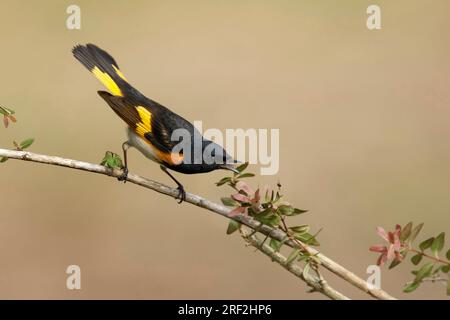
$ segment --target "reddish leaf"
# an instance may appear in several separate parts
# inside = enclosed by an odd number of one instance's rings
[[[399,262],[403,261],[404,257],[400,252],[396,251],[395,254],[395,260]]]
[[[254,193],[254,192],[248,184],[242,181],[240,181],[236,184],[236,188],[241,191],[241,190],[245,192],[248,195],[253,195]]]
[[[383,253],[387,252],[387,250],[386,246],[382,245],[374,245],[369,248],[370,251],[374,252]]]
[[[244,207],[238,207],[234,209],[229,213],[229,216],[235,216],[241,214],[243,214],[245,212],[246,208]]]
[[[237,194],[235,194],[231,196],[234,200],[241,202],[250,202],[250,199],[247,197],[239,193]]]
[[[395,256],[395,250],[393,245],[390,245],[388,249],[387,255],[387,259],[390,260],[394,258]]]
[[[394,243],[395,239],[394,233],[390,232],[388,232],[388,242],[392,244]]]
[[[380,237],[389,242],[389,238],[388,235],[385,230],[381,227],[377,227],[376,230],[377,233]]]
[[[377,265],[379,266],[383,266],[386,262],[387,261],[387,257],[386,254],[381,254],[378,259],[377,261]]]
[[[261,197],[260,196],[260,189],[257,189],[254,195],[254,197],[252,201],[253,202],[255,203],[259,203]]]

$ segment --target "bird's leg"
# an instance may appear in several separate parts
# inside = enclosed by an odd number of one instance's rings
[[[123,174],[119,177],[118,178],[119,181],[124,181],[124,183],[126,183],[128,174],[128,170],[127,155],[127,150],[128,150],[130,146],[128,143],[128,141],[127,141],[122,144],[123,155],[124,161]]]
[[[174,199],[180,199],[179,204],[186,200],[186,193],[182,184],[169,172],[165,166],[161,165],[160,168],[177,184],[179,192],[178,196]]]

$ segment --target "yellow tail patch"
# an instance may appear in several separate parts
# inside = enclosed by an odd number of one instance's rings
[[[114,80],[106,72],[102,72],[96,65],[91,71],[98,80],[114,95],[119,96],[123,96],[123,94],[121,90]],[[119,77],[121,73],[122,75],[123,78],[123,74],[119,71],[120,72]],[[117,72],[118,68],[116,71]]]
[[[128,82],[124,75],[116,66],[112,65],[112,66],[119,77]]]

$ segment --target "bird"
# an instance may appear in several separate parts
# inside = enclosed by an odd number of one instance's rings
[[[134,147],[147,158],[159,164],[162,171],[166,173],[177,185],[178,194],[175,198],[181,203],[186,200],[186,192],[184,187],[168,170],[174,171],[184,174],[192,174],[205,173],[220,169],[228,170],[239,173],[235,166],[239,161],[234,160],[222,147],[214,142],[203,137],[191,122],[159,103],[145,96],[130,84],[111,55],[94,44],[89,43],[85,45],[77,44],[72,49],[73,56],[85,67],[105,86],[108,91],[98,91],[98,93],[112,109],[127,125],[127,140],[122,145],[124,163],[122,176],[118,177],[119,181],[127,181],[128,171],[128,161],[127,152],[129,148]],[[208,151],[207,156],[204,155],[204,151]],[[183,143],[184,148],[179,146]]]

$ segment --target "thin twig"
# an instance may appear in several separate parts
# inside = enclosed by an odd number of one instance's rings
[[[59,166],[101,174],[117,178],[122,175],[122,170],[118,169],[111,169],[101,165],[53,156],[38,154],[22,151],[0,149],[0,156],[15,159]],[[268,235],[275,240],[282,241],[286,238],[286,233],[278,229],[274,229],[255,220],[248,216],[242,215],[230,216],[231,209],[219,204],[213,202],[194,194],[186,193],[186,202],[203,208],[228,218],[239,222],[266,235]],[[353,273],[313,248],[309,248],[310,253],[314,255],[320,261],[320,265],[327,269],[339,277],[361,290],[378,299],[396,299],[381,289],[369,287],[366,281],[360,278]],[[178,194],[178,190],[131,173],[129,173],[127,181],[155,191],[175,198]],[[294,248],[302,249],[299,245],[291,240],[288,240],[283,243]]]
[[[423,256],[432,260],[435,262],[441,263],[443,264],[450,265],[450,262],[439,258],[440,257],[434,257],[430,255],[418,250],[413,248],[409,248],[409,252],[410,251]]]
[[[303,270],[298,264],[292,263],[287,263],[287,258],[280,253],[275,251],[268,245],[264,243],[264,240],[259,240],[251,231],[245,230],[241,227],[240,231],[243,238],[251,245],[269,257],[290,272],[310,286],[314,292],[319,292],[334,300],[349,300],[349,298],[331,287],[322,277],[316,281],[312,279],[305,277]]]

